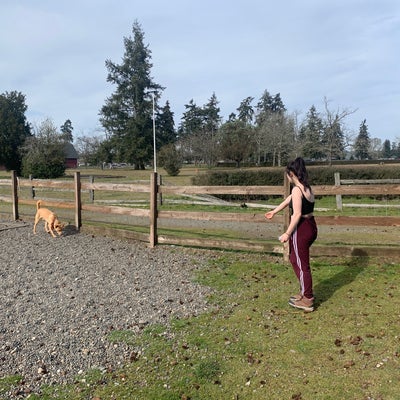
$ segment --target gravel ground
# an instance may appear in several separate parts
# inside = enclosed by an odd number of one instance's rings
[[[44,231],[42,222],[38,226],[38,233],[33,236],[32,223],[16,222],[0,222],[0,377],[16,374],[22,375],[25,381],[6,398],[22,398],[39,391],[41,385],[70,382],[74,377],[92,368],[112,370],[124,364],[135,350],[124,344],[112,344],[106,338],[113,329],[138,332],[150,323],[167,323],[172,316],[188,316],[198,314],[207,310],[206,298],[210,290],[192,282],[195,271],[204,265],[213,253],[207,251],[160,246],[152,250],[143,243],[120,241],[104,237],[85,235],[67,228],[63,236],[54,239]]]
[[[196,315],[209,309],[206,299],[211,290],[193,283],[192,279],[197,269],[202,268],[216,252],[160,245],[152,250],[146,244],[78,233],[69,225],[62,236],[54,239],[44,231],[43,222],[38,225],[38,234],[32,235],[33,223],[1,221],[0,223],[0,377],[17,374],[23,376],[24,382],[11,393],[7,394],[7,399],[19,399],[40,391],[41,385],[70,382],[78,375],[92,368],[113,370],[127,363],[136,349],[125,344],[113,344],[106,338],[112,330],[129,330],[137,334],[147,325],[153,323],[167,324],[171,317]],[[240,229],[243,237],[271,238],[277,236],[283,227],[278,224],[246,224],[233,222],[224,224],[226,229]],[[320,240],[349,237],[353,241],[364,233],[371,238],[371,227],[320,226],[319,231]],[[397,227],[374,227],[374,238],[383,244],[397,237],[392,230]],[[197,226],[208,230],[209,224],[197,222]]]

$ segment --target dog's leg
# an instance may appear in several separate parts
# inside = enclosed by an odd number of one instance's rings
[[[36,234],[36,227],[39,221],[39,217],[38,219],[36,215],[35,217],[35,221],[34,224],[33,233]]]
[[[48,232],[55,238],[56,236],[53,231],[53,223],[48,223],[47,226],[48,227],[48,231],[46,232]]]

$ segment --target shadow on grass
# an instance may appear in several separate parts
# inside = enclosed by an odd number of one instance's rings
[[[316,298],[316,302],[315,306],[317,307],[328,300],[338,290],[342,287],[347,285],[354,281],[359,274],[368,266],[369,262],[369,257],[360,249],[356,254],[352,255],[345,264],[345,268],[338,273],[329,278],[324,280],[320,282],[314,287],[314,291]]]

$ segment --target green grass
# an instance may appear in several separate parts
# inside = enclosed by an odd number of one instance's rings
[[[266,255],[228,252],[216,252],[212,262],[195,277],[199,283],[212,287],[214,291],[209,300],[213,306],[211,312],[187,319],[173,320],[169,326],[149,326],[138,336],[129,331],[112,331],[106,339],[113,343],[126,342],[132,349],[130,360],[122,370],[107,372],[93,369],[79,376],[69,385],[44,387],[41,395],[30,394],[30,400],[143,399],[295,399],[299,400],[332,399],[397,399],[400,380],[399,289],[398,273],[400,265],[385,261],[384,256],[379,260],[361,258],[345,259],[316,259],[312,262],[317,308],[314,313],[304,313],[288,308],[287,298],[298,290],[291,267],[281,261],[281,257],[273,258]],[[342,212],[329,210],[329,215],[399,215],[398,209],[387,207],[379,209],[346,208],[346,202],[398,204],[398,200],[347,197],[342,200],[345,206]],[[188,205],[184,206],[164,205],[161,209],[177,209],[191,211],[264,212],[264,210],[237,207]],[[233,232],[159,229],[162,234],[235,237]],[[115,178],[103,178],[115,182],[144,179],[149,171],[116,171],[104,171]],[[23,377],[13,376],[0,378],[0,399],[7,399],[5,393],[16,388]],[[168,178],[171,184],[189,184],[193,170],[186,171],[177,178]],[[317,207],[335,209],[335,196],[318,199]],[[349,232],[348,237],[340,232],[341,241],[351,240],[355,233]],[[135,230],[147,232],[148,227],[134,226]],[[278,204],[280,200],[270,198],[267,204]],[[364,233],[366,242],[371,233]],[[326,215],[322,210],[315,214]]]
[[[139,336],[129,331],[113,331],[107,338],[113,342],[124,341],[131,346],[132,354],[126,366],[120,370],[107,373],[96,370],[89,371],[72,385],[46,387],[42,396],[33,395],[29,399],[155,399],[280,399],[333,399],[397,399],[400,378],[399,297],[398,264],[364,258],[342,259],[316,259],[312,262],[317,309],[312,313],[305,313],[290,308],[287,304],[288,297],[297,291],[297,284],[290,266],[276,258],[246,253],[214,252],[211,263],[199,272],[196,281],[214,289],[210,299],[211,311],[193,318],[173,320],[169,326],[157,325],[146,327]],[[0,380],[0,388],[4,391],[5,382],[10,386],[14,383]]]

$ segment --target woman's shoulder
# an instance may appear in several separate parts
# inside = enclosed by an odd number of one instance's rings
[[[296,186],[293,187],[291,193],[293,194],[291,195],[303,196],[303,192],[302,188],[296,185]]]
[[[292,193],[296,191],[296,192],[303,193],[303,192],[305,188],[302,188],[304,187],[298,185],[294,185],[292,189]]]
[[[303,197],[310,201],[313,201],[313,193],[311,187],[308,187],[297,185],[295,186],[294,186],[292,190],[292,194]]]

